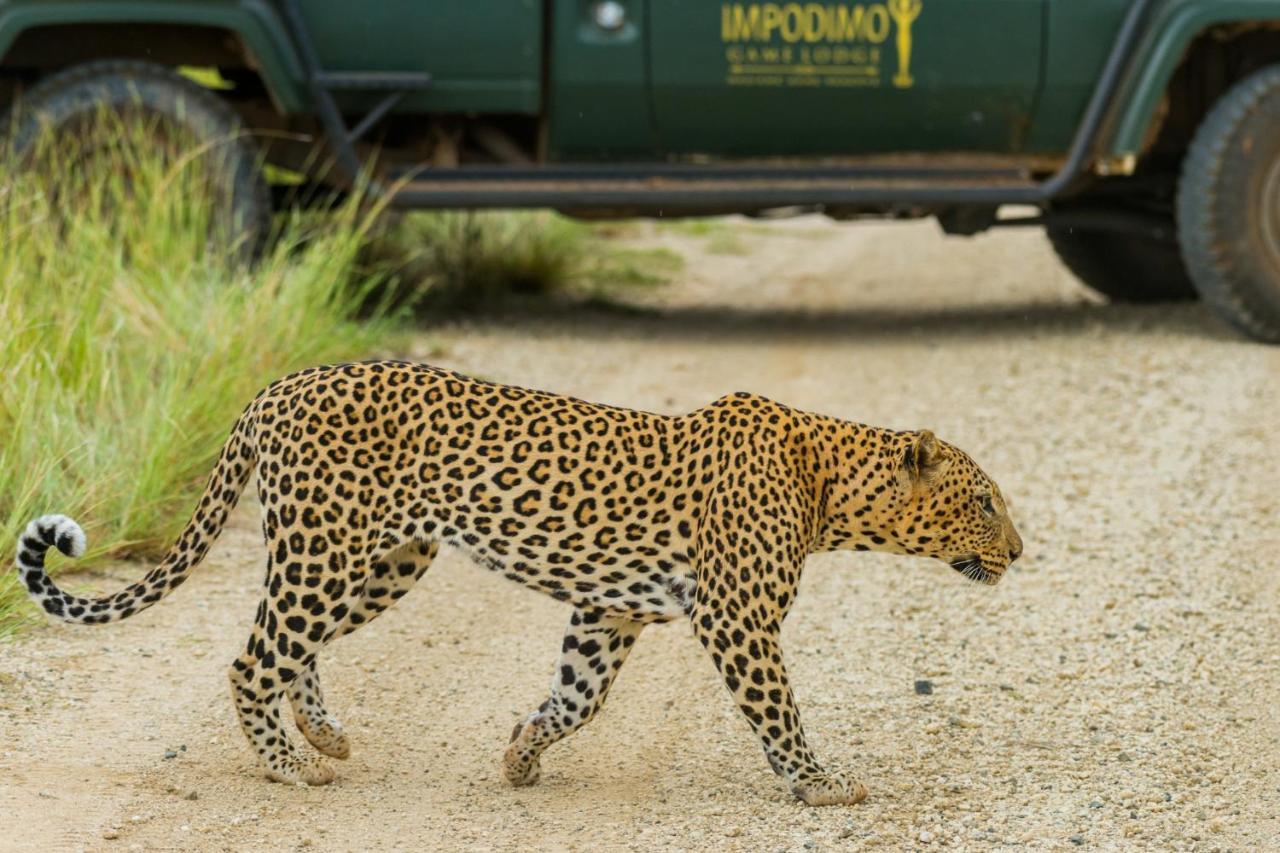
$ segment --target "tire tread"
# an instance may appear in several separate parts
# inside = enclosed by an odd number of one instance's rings
[[[1223,318],[1254,338],[1271,343],[1280,343],[1280,313],[1267,306],[1261,295],[1253,290],[1236,257],[1227,249],[1221,232],[1223,224],[1216,212],[1220,195],[1220,179],[1235,133],[1268,97],[1280,98],[1280,66],[1273,66],[1257,72],[1238,83],[1220,98],[1199,127],[1184,159],[1178,194],[1179,240],[1185,261],[1204,300]]]

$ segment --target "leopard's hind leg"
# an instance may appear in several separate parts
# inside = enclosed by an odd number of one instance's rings
[[[289,686],[288,693],[295,723],[307,741],[320,752],[337,759],[344,760],[350,756],[350,742],[341,722],[327,710],[314,660]]]
[[[359,597],[334,634],[334,638],[343,636],[375,618],[406,593],[425,574],[438,550],[438,543],[434,542],[413,542],[399,547],[373,563],[371,574]],[[296,725],[310,744],[322,753],[338,759],[347,759],[350,754],[350,742],[341,722],[326,709],[316,665],[314,661],[290,684],[288,692]]]
[[[332,543],[322,531],[309,529],[306,534],[295,527],[296,512],[289,504],[263,495],[263,526],[268,554],[265,595],[258,609],[255,625],[244,652],[229,669],[231,690],[241,726],[270,779],[289,783],[324,784],[335,778],[332,766],[320,756],[297,747],[282,725],[279,702],[296,679],[313,669],[316,655],[344,624],[349,614],[359,605],[369,574],[370,560],[349,554],[349,543],[356,541],[357,531],[345,530],[345,543]],[[259,483],[270,479],[259,470]]]
[[[503,760],[504,777],[513,785],[533,784],[540,775],[539,756],[545,749],[589,722],[601,706],[614,679],[630,652],[645,623],[608,616],[596,610],[575,609],[563,639],[561,656],[552,680],[550,697],[522,723],[516,726]]]
[[[264,598],[259,608],[258,617],[244,653],[233,663],[228,673],[235,707],[243,730],[270,779],[287,783],[326,784],[334,778],[333,768],[318,755],[298,749],[284,728],[280,714],[279,701],[292,682],[313,665],[315,657],[327,638],[334,610],[338,610],[340,618],[356,597],[350,594],[350,602],[325,600],[300,585],[289,590],[297,604],[289,605],[287,594],[275,600],[284,605],[282,613],[275,612],[271,599]],[[280,573],[272,571],[269,575],[269,588],[280,586]],[[323,573],[323,565],[304,566],[303,573]]]

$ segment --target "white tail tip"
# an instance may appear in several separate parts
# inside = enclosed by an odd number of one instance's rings
[[[65,555],[74,558],[82,556],[86,549],[87,540],[84,532],[77,522],[64,515],[46,515],[36,519],[29,524],[26,532],[28,536],[44,541],[49,541],[49,532],[52,532],[52,545]]]

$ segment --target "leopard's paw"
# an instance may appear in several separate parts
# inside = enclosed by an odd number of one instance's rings
[[[540,757],[541,749],[533,745],[543,713],[547,706],[545,702],[540,709],[532,713],[523,721],[515,725],[503,757],[503,774],[508,783],[517,787],[534,784],[540,777]]]
[[[531,754],[527,748],[517,740],[512,742],[504,753],[503,762],[503,774],[508,783],[517,787],[530,785],[536,783],[540,777],[540,762],[537,754]]]
[[[270,780],[287,784],[302,784],[312,786],[326,785],[334,780],[336,773],[329,763],[317,756],[312,755],[301,758],[290,758],[277,761],[267,767],[266,774]]]
[[[867,797],[867,789],[863,785],[849,778],[844,773],[834,772],[813,776],[793,784],[791,789],[793,794],[808,805],[813,806],[838,805],[851,805],[859,803]]]
[[[341,760],[345,760],[350,756],[351,748],[350,740],[344,731],[341,723],[331,716],[318,723],[304,724],[304,721],[299,721],[299,728],[306,739],[314,748],[326,755]]]

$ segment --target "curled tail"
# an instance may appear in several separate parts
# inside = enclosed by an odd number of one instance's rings
[[[246,410],[236,424],[222,451],[192,518],[159,564],[138,581],[115,594],[95,599],[80,598],[63,592],[45,571],[45,555],[52,546],[71,558],[84,554],[86,542],[83,530],[74,520],[62,515],[45,515],[31,522],[19,539],[17,551],[17,570],[32,599],[49,614],[63,621],[81,624],[96,624],[119,621],[151,606],[184,582],[205,555],[220,533],[230,512],[235,507],[256,461],[250,410]]]

